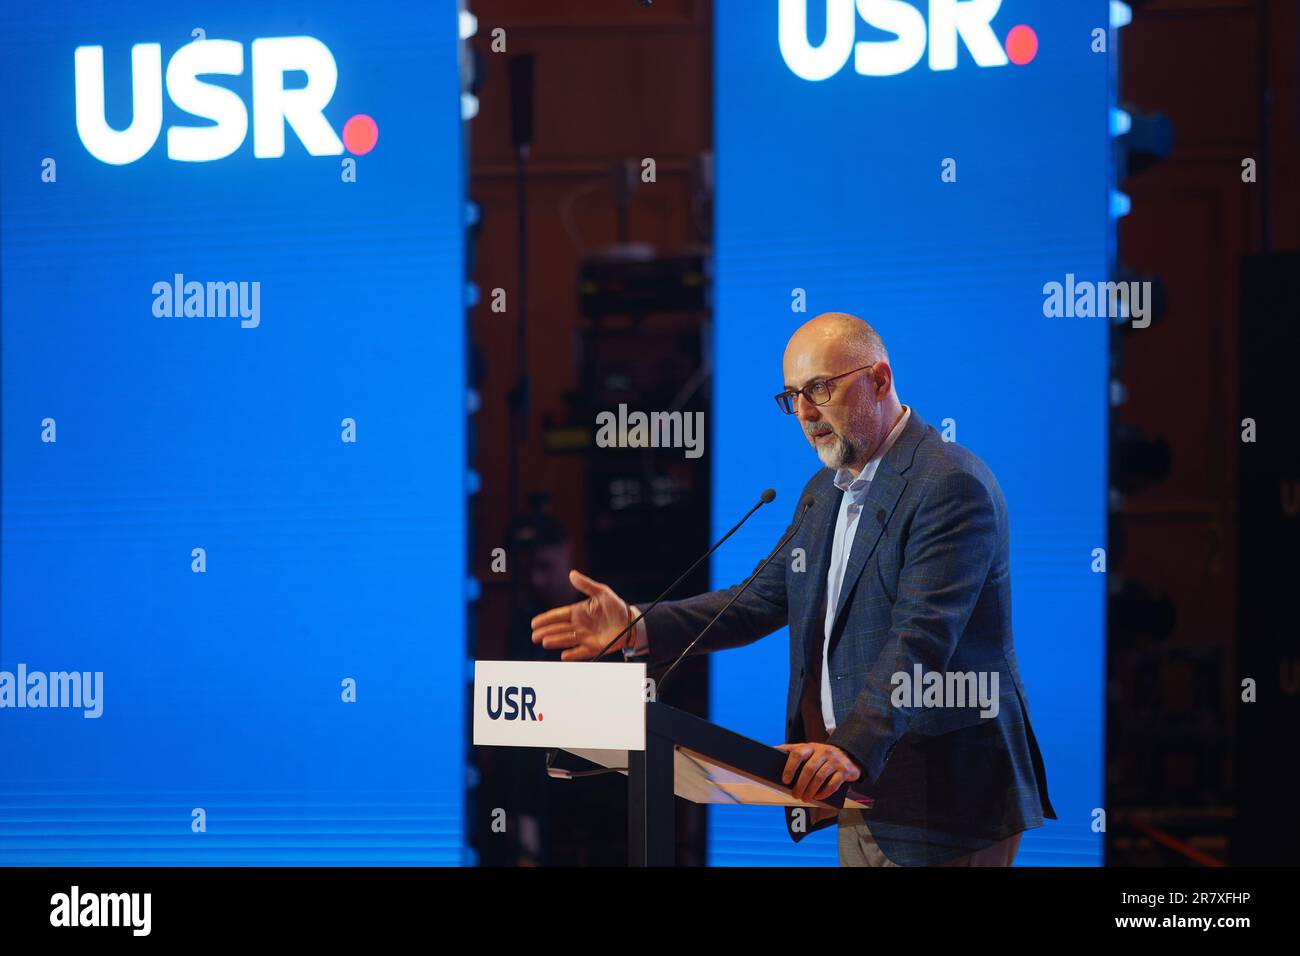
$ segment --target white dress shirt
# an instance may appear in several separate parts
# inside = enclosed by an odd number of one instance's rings
[[[848,468],[837,469],[832,483],[843,492],[835,526],[827,578],[826,609],[821,647],[822,654],[820,699],[823,720],[828,734],[836,728],[832,701],[831,678],[828,662],[828,638],[834,622],[835,612],[851,553],[859,519],[870,484],[882,459],[894,444],[910,418],[910,408],[903,406],[902,414],[881,445],[856,477]]]

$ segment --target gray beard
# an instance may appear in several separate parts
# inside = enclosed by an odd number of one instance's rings
[[[833,469],[842,468],[856,457],[856,449],[854,445],[836,432],[832,445],[824,447],[820,446],[816,447],[817,454],[824,466]]]

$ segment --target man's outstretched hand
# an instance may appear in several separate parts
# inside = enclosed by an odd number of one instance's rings
[[[844,784],[854,782],[861,778],[861,771],[856,762],[844,751],[836,746],[824,743],[796,743],[779,745],[775,748],[788,753],[788,757],[781,781],[788,786],[794,781],[793,795],[798,800],[808,802],[826,799]]]
[[[548,650],[561,650],[561,661],[583,661],[595,657],[615,635],[629,623],[631,615],[628,605],[608,586],[587,577],[576,570],[570,570],[569,578],[574,588],[588,596],[585,600],[546,611],[533,618],[531,640]],[[631,633],[623,637],[610,651],[622,649]]]

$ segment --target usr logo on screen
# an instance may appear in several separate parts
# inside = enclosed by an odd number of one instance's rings
[[[251,41],[253,156],[266,159],[284,156],[286,124],[312,156],[340,155],[345,148],[358,156],[369,152],[378,141],[377,123],[364,113],[352,117],[343,125],[342,140],[322,113],[334,95],[339,73],[333,54],[321,40],[307,36],[257,38]],[[244,70],[244,45],[238,41],[202,38],[181,47],[170,57],[164,77],[168,98],[183,111],[213,123],[197,126],[172,124],[167,131],[166,148],[169,159],[188,162],[210,162],[232,155],[245,141],[250,118],[243,99],[234,91],[198,78],[205,75],[240,76]],[[124,130],[111,127],[106,119],[104,48],[95,44],[77,47],[74,55],[76,127],[84,147],[97,159],[110,165],[125,165],[139,160],[154,147],[162,128],[164,83],[160,43],[138,43],[131,47],[131,122]],[[285,73],[297,72],[307,77],[304,85],[286,88]]]
[[[788,68],[803,80],[816,81],[827,79],[843,69],[852,54],[855,73],[865,76],[894,76],[916,67],[928,50],[928,67],[935,72],[957,68],[959,38],[978,68],[1028,64],[1037,55],[1038,41],[1034,29],[1022,23],[1009,28],[1004,47],[992,25],[1003,0],[928,0],[928,17],[917,7],[903,0],[812,0],[779,0],[778,38],[781,55]],[[825,8],[825,34],[820,44],[811,44],[808,31],[809,8],[815,5]],[[856,40],[857,17],[880,33],[893,35],[892,39]]]

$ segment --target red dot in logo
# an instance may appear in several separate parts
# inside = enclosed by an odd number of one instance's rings
[[[537,719],[539,722],[543,720],[543,715],[540,713],[537,714]]]
[[[1010,30],[1006,42],[1006,52],[1011,62],[1017,65],[1026,65],[1034,59],[1038,50],[1038,41],[1035,31],[1027,25],[1017,25]]]
[[[343,128],[342,139],[348,151],[356,155],[363,155],[371,151],[377,143],[378,133],[377,123],[369,116],[364,114],[358,114],[347,120]]]

